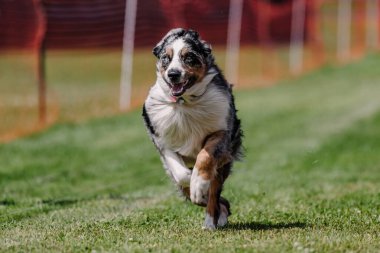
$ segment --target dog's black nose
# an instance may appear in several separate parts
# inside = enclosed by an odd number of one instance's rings
[[[181,74],[180,70],[175,69],[171,69],[168,71],[168,75],[167,73],[169,80],[170,78],[170,81],[174,82],[178,82],[180,80]]]

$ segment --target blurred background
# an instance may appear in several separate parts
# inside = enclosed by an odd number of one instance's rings
[[[155,59],[150,50],[173,27],[191,28],[198,31],[203,39],[212,44],[217,63],[223,70],[229,81],[239,89],[268,86],[280,80],[298,76],[327,64],[343,64],[360,58],[369,52],[379,50],[380,7],[379,0],[159,0],[0,0],[0,142],[8,141],[23,135],[43,129],[56,122],[75,122],[120,113],[140,106],[155,78]]]

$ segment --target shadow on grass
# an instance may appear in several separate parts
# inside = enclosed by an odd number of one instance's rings
[[[251,222],[239,222],[235,223],[231,223],[227,224],[224,228],[221,229],[226,230],[269,230],[286,229],[299,228],[303,229],[305,228],[309,226],[305,223],[299,222],[291,222],[287,223],[283,222],[277,223],[273,223],[267,222],[269,223]]]
[[[4,200],[0,200],[0,206],[14,206],[16,204],[14,200],[12,199],[2,199]]]

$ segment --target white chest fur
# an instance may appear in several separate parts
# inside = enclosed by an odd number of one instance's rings
[[[158,136],[157,140],[159,145],[185,156],[195,158],[201,149],[201,146],[206,136],[215,131],[227,129],[227,118],[229,111],[229,100],[228,95],[219,90],[211,83],[206,91],[202,96],[197,98],[192,101],[186,101],[183,103],[177,103],[169,102],[157,83],[151,90],[145,105],[152,124]]]

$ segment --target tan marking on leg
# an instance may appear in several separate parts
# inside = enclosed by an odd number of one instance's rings
[[[222,152],[224,153],[219,154],[219,158],[214,156],[216,148],[221,143],[225,141],[224,138],[226,138],[226,132],[222,130],[214,133],[208,136],[205,143],[203,148],[198,155],[196,160],[195,167],[199,169],[199,174],[204,177],[204,179],[210,180],[214,178],[217,173],[217,169],[221,167],[231,161],[232,159],[231,155],[227,152]]]
[[[217,147],[221,143],[225,142],[228,137],[226,134],[226,131],[221,130],[221,131],[216,132],[209,136],[204,146],[204,150],[205,149],[212,154],[215,154],[215,151]],[[226,149],[223,153],[219,154],[219,157],[215,157],[218,169],[219,168],[232,161],[232,158],[230,154]]]
[[[206,180],[211,180],[216,174],[216,162],[212,155],[205,149],[202,149],[198,155],[196,161],[195,166],[198,170],[200,175]]]

